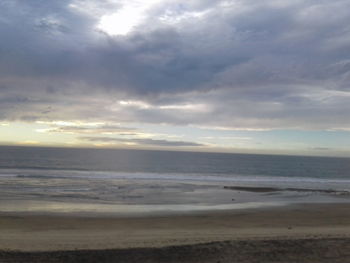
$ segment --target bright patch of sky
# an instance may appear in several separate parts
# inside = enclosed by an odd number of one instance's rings
[[[145,22],[149,16],[151,10],[159,5],[163,5],[169,4],[170,8],[163,8],[163,10],[156,19],[164,24],[173,25],[189,19],[198,19],[207,14],[210,10],[198,11],[192,11],[186,10],[186,4],[175,4],[168,0],[134,0],[124,1],[126,0],[117,2],[121,6],[114,12],[109,11],[108,14],[102,15],[97,26],[98,29],[112,36],[121,36],[126,35],[134,30],[138,26]]]
[[[110,35],[125,35],[129,33],[133,28],[141,23],[145,19],[147,12],[151,7],[160,2],[160,0],[131,0],[129,1],[125,1],[120,4],[123,6],[114,13],[105,15],[101,17],[99,24],[98,23],[97,28],[105,32]]]
[[[34,124],[22,123],[18,122],[0,126],[0,133],[1,135],[0,144],[5,145],[23,145],[81,147],[130,147],[150,149],[175,149],[165,145],[161,148],[150,145],[146,146],[142,145],[143,139],[150,140],[166,142],[195,142],[203,146],[177,147],[177,150],[208,151],[273,154],[292,154],[330,156],[350,156],[347,151],[350,147],[350,142],[348,132],[319,131],[299,131],[285,130],[263,131],[236,131],[209,129],[189,127],[161,125],[149,125],[131,124],[128,132],[120,126],[109,126],[104,123],[85,123],[81,121],[72,122],[58,121],[51,122],[39,122]],[[98,138],[102,136],[103,140],[90,143],[82,139],[84,134]],[[111,138],[110,142],[104,138]],[[106,131],[110,127],[110,132]]]

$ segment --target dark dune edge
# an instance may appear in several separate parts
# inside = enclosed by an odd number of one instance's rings
[[[289,263],[293,262],[304,263],[318,262],[319,263],[343,263],[350,262],[350,238],[328,238],[326,239],[310,239],[288,240],[256,240],[215,242],[204,244],[165,247],[163,248],[140,248],[108,250],[87,250],[44,252],[28,252],[0,251],[0,263],[24,262],[29,263],[56,263],[60,262],[69,263],[90,263],[94,262],[105,263],[119,263],[123,262],[134,263],[138,262],[147,263],[163,262],[168,263],[233,263],[237,262],[244,263],[264,263],[270,262]]]
[[[267,187],[261,187],[241,186],[224,186],[224,189],[240,191],[257,192],[265,193],[282,191],[303,192],[309,192],[324,193],[328,194],[345,195],[350,195],[350,191],[344,191],[328,189],[319,189],[299,188],[287,188]]]

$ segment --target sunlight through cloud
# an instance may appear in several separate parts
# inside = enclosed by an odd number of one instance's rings
[[[133,1],[127,1],[124,3],[122,8],[115,13],[110,14],[102,16],[97,27],[100,30],[110,35],[125,35],[131,32],[133,28],[140,24],[145,19],[146,15],[146,11],[161,1],[159,0],[135,0]]]

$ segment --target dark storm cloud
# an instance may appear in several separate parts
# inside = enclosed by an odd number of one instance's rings
[[[347,128],[349,123],[350,77],[350,2],[345,0],[325,1],[284,1],[280,0],[246,1],[162,1],[148,10],[144,21],[126,36],[111,36],[96,29],[100,16],[118,11],[128,2],[114,1],[74,0],[36,1],[4,0],[0,4],[0,118],[10,120],[65,120],[70,119],[101,120],[111,122],[138,122],[242,128],[281,128],[312,129]],[[121,100],[132,100],[146,102],[150,107],[125,107],[117,103]],[[206,106],[208,110],[196,110],[172,106],[189,104]]]
[[[82,140],[91,142],[116,143],[131,143],[140,145],[159,146],[169,147],[172,146],[178,147],[182,147],[189,146],[187,147],[200,146],[204,146],[203,144],[195,143],[196,142],[176,141],[163,140],[147,139],[140,139],[136,138],[126,139],[121,138],[101,137],[80,137]]]

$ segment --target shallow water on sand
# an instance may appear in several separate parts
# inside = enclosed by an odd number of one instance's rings
[[[256,207],[282,205],[293,203],[301,203],[350,202],[349,159],[339,158],[330,158],[217,154],[195,153],[110,150],[35,148],[1,147],[0,152],[0,212],[71,213],[104,213],[127,214],[166,213],[251,208]]]

